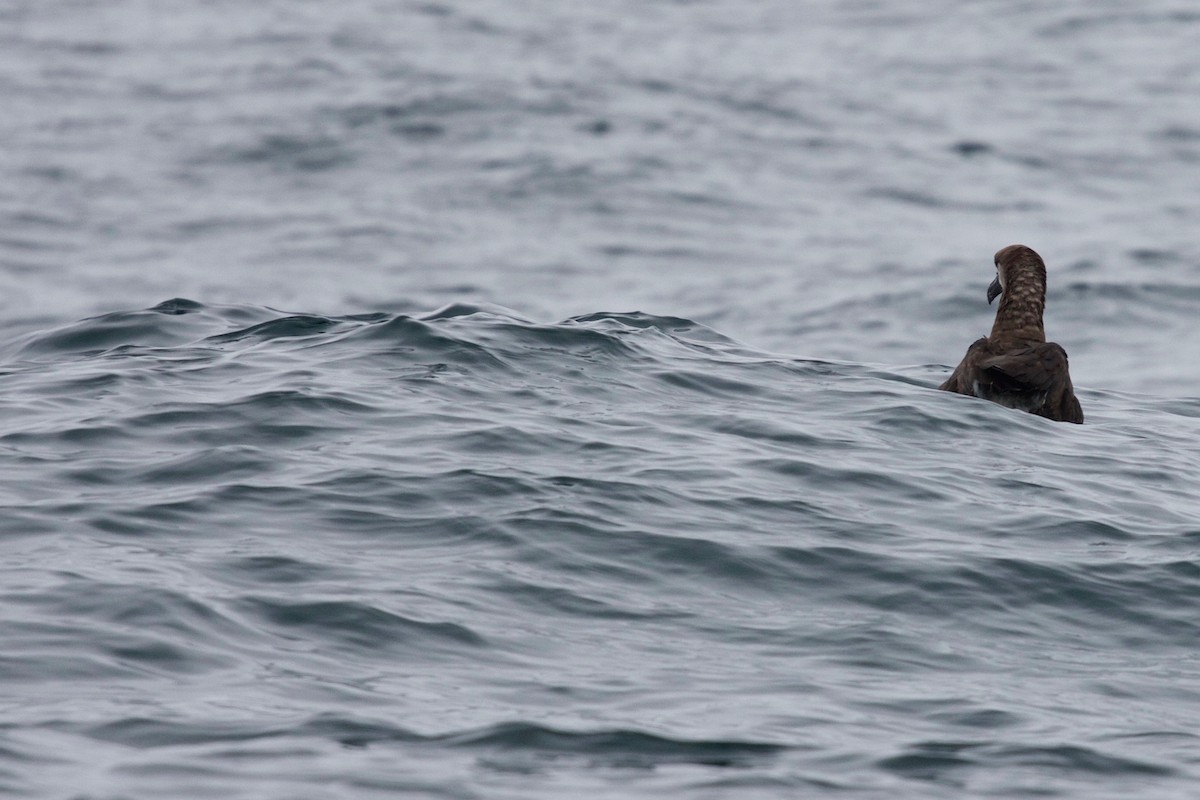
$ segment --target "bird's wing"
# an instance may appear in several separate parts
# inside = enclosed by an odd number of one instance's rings
[[[982,375],[996,391],[1003,393],[1035,395],[1040,394],[1057,394],[1065,384],[1069,386],[1069,377],[1067,355],[1061,346],[1051,342],[1047,342],[1013,350],[983,359],[979,365]]]
[[[942,390],[971,395],[974,393],[971,385],[972,381],[966,376],[975,370],[975,362],[986,349],[988,344],[988,339],[984,337],[977,340],[970,345],[962,360],[949,377],[938,388]]]

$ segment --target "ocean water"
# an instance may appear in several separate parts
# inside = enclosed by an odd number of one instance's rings
[[[1194,798],[1200,787],[1200,347],[1195,324],[1200,295],[1200,13],[1180,2],[810,2],[303,2],[11,0],[0,5],[0,795],[24,798],[966,798]],[[1049,264],[1048,335],[1066,348],[1087,423],[1064,425],[933,389],[990,323],[991,253],[1018,240],[1037,249]]]

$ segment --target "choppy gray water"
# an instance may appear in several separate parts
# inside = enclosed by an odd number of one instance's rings
[[[71,2],[0,3],[0,794],[33,798],[250,797],[1193,797],[1200,788],[1200,354],[1194,324],[1200,293],[1200,13],[1181,3],[693,3]],[[1048,334],[1067,348],[1088,424],[1067,426],[931,389],[991,321],[984,299],[994,249],[1017,240],[1039,249],[1050,266]]]

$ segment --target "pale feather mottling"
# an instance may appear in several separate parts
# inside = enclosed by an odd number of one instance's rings
[[[1046,271],[1042,259],[1033,251],[1021,245],[1013,245],[1002,249],[996,255],[1004,289],[1000,297],[995,319],[990,336],[1037,341],[1045,341],[1044,328],[1044,318],[1046,287]]]

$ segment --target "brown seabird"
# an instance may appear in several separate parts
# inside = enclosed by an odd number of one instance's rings
[[[1083,423],[1083,413],[1072,388],[1066,351],[1056,343],[1046,341],[1043,325],[1046,285],[1046,270],[1042,258],[1028,246],[1013,244],[995,253],[996,278],[989,286],[987,296],[989,304],[1000,294],[1001,298],[990,335],[973,342],[959,365],[939,389],[987,399],[1007,407],[1025,411],[1057,421]]]

